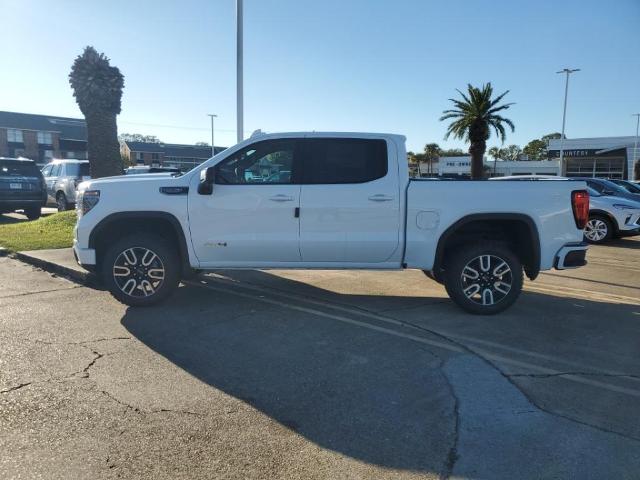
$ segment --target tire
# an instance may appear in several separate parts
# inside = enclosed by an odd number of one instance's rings
[[[181,264],[174,245],[157,235],[140,233],[131,235],[118,240],[106,250],[101,266],[101,274],[104,285],[117,300],[127,305],[141,307],[154,305],[165,299],[175,291],[179,283],[181,272]]]
[[[456,252],[448,256],[445,263],[444,282],[447,293],[456,304],[466,311],[473,314],[488,315],[496,314],[505,310],[513,304],[521,293],[523,284],[523,270],[521,262],[508,246],[499,242],[481,242],[474,245],[468,245],[459,247]]]
[[[591,215],[584,230],[584,236],[587,242],[594,244],[601,244],[610,240],[614,233],[613,225],[609,218],[599,215]]]
[[[24,210],[24,214],[26,215],[29,220],[35,220],[41,217],[41,207],[37,206],[39,207],[31,207]]]
[[[69,204],[65,195],[63,192],[58,192],[56,196],[56,204],[58,212],[69,210]]]

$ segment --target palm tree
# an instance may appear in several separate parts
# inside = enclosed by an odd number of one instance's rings
[[[514,103],[499,104],[509,90],[494,98],[492,84],[488,83],[481,88],[477,88],[468,83],[468,94],[458,91],[464,100],[450,99],[457,108],[443,111],[443,115],[439,120],[455,119],[449,126],[445,135],[445,141],[451,135],[457,139],[463,139],[470,143],[469,152],[471,156],[471,179],[477,179],[484,178],[483,159],[486,148],[486,142],[490,136],[492,128],[504,144],[506,137],[505,124],[514,132],[515,128],[512,121],[496,113],[509,108]]]
[[[117,133],[116,115],[121,112],[121,100],[124,83],[124,78],[117,67],[110,66],[109,59],[102,53],[98,53],[92,46],[87,46],[81,55],[76,58],[72,66],[69,81],[80,109],[85,116],[88,134],[88,154],[91,176],[95,178],[122,174],[122,160],[120,154]]]
[[[433,160],[439,158],[441,153],[441,149],[437,143],[430,143],[425,145],[424,150],[424,156],[428,159],[429,165],[428,172],[430,176],[433,172],[433,168],[432,166]]]
[[[502,149],[499,148],[494,146],[494,147],[489,148],[488,153],[494,160],[493,176],[497,176],[496,175],[497,160],[501,158],[502,156]]]

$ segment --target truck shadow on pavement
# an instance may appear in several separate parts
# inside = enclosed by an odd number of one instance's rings
[[[431,297],[344,295],[263,272],[224,272],[226,283],[202,280],[203,286],[188,285],[180,288],[177,294],[161,306],[145,309],[129,308],[122,320],[123,326],[140,341],[185,371],[209,385],[245,402],[321,447],[367,463],[394,469],[441,473],[446,472],[451,462],[457,433],[456,402],[451,386],[441,368],[449,359],[462,353],[387,334],[379,328],[402,330],[346,311],[338,312],[321,304],[332,302],[373,312],[393,312],[402,310],[413,323],[425,325],[432,321],[450,329],[463,328],[473,322],[481,328],[509,330],[521,338],[527,338],[527,329],[539,329],[541,318],[556,323],[562,320],[562,310],[578,300],[533,293],[525,294],[520,306],[509,314],[490,317],[473,317],[460,312],[447,298]],[[579,300],[582,307],[578,315],[566,318],[572,328],[586,310],[592,320],[595,311],[611,307],[613,316],[627,316],[640,307]],[[272,295],[266,290],[250,290],[247,280],[275,290]],[[561,317],[549,318],[540,315],[539,305]],[[366,324],[362,325],[336,320],[335,315]],[[425,332],[425,338],[444,341]],[[286,297],[286,292],[296,292],[296,297]]]

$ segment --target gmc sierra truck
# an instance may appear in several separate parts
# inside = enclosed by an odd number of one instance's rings
[[[74,251],[79,264],[99,275],[115,298],[131,306],[148,306],[168,297],[183,278],[195,271],[218,269],[421,269],[432,279],[443,284],[452,300],[469,313],[492,314],[502,311],[514,303],[523,288],[523,272],[533,281],[541,270],[575,268],[585,264],[586,247],[582,233],[589,214],[589,198],[584,182],[520,182],[448,181],[409,179],[404,136],[391,134],[310,132],[306,133],[258,134],[222,152],[183,175],[137,175],[91,180],[80,184],[77,203],[78,219],[74,235]]]

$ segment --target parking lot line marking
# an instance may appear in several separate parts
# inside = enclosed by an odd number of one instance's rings
[[[622,303],[640,306],[640,300],[636,297],[632,297],[606,293],[587,290],[561,286],[553,286],[553,289],[527,283],[524,288],[528,291],[543,293],[548,293],[555,294],[562,293],[586,300],[604,300],[616,303]]]
[[[263,296],[211,285],[205,282],[184,281],[185,284],[199,287],[275,305],[294,310],[347,323],[394,336],[441,348],[458,353],[468,353],[465,349],[454,344],[440,342],[378,326],[311,308],[304,307],[287,302],[268,298]],[[493,361],[509,364],[537,371],[540,373],[558,375],[559,378],[600,388],[614,392],[621,393],[640,398],[640,390],[631,389],[571,374],[564,374],[560,371],[513,359],[482,350],[472,349],[470,350],[480,356]],[[234,284],[237,289],[246,287]],[[367,312],[351,312],[361,314]],[[371,314],[382,319],[386,318]],[[287,294],[278,294],[283,297]],[[268,291],[266,293],[278,293]]]

